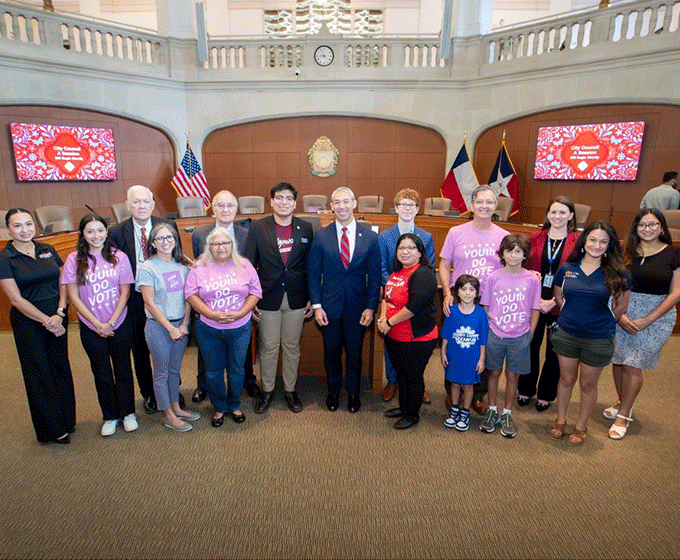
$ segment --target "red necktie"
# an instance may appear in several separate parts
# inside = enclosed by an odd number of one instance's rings
[[[341,247],[340,251],[342,262],[346,269],[350,266],[350,254],[349,241],[347,233],[347,227],[342,227]]]
[[[145,227],[141,227],[141,246],[144,259],[147,260],[149,257],[148,243],[148,239],[145,231]]]

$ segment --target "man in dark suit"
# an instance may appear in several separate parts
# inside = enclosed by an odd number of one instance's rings
[[[215,194],[212,201],[212,207],[216,222],[196,228],[192,234],[192,247],[195,260],[203,253],[207,236],[217,226],[226,228],[232,235],[236,241],[238,253],[244,255],[249,230],[233,223],[238,209],[238,200],[229,190],[223,190]],[[193,394],[192,401],[196,403],[202,402],[207,396],[207,381],[205,375],[205,366],[199,348],[198,359],[197,388]],[[244,387],[251,397],[259,397],[262,393],[256,383],[256,379],[252,371],[252,357],[249,351],[246,358]]]
[[[303,409],[296,390],[296,386],[300,356],[300,339],[305,318],[312,315],[307,286],[307,266],[310,247],[313,239],[313,229],[310,223],[293,216],[298,193],[292,185],[282,182],[271,188],[270,200],[274,214],[251,224],[244,254],[258,271],[263,293],[254,313],[255,318],[259,316],[260,361],[263,395],[255,406],[255,412],[261,414],[270,407],[275,386],[279,349],[282,348],[282,371],[284,386],[284,396],[290,410],[297,413]]]
[[[317,323],[322,329],[324,344],[324,359],[327,376],[328,392],[326,403],[329,410],[337,411],[342,380],[342,349],[345,348],[347,369],[346,374],[346,386],[349,398],[348,410],[354,414],[361,406],[360,397],[361,352],[365,328],[370,325],[379,303],[381,278],[381,262],[378,235],[368,228],[357,223],[353,215],[357,202],[352,191],[346,187],[341,187],[332,192],[331,207],[336,216],[336,221],[318,232],[311,247],[308,268],[308,277],[310,298]]]
[[[132,216],[122,222],[111,227],[109,233],[116,246],[128,256],[133,274],[136,274],[137,265],[145,261],[148,254],[148,238],[153,227],[159,223],[164,223],[178,231],[175,223],[152,215],[155,204],[152,192],[146,187],[141,185],[136,185],[128,188],[126,205]],[[146,322],[146,315],[144,309],[144,303],[140,292],[132,289],[128,302],[128,312],[132,325],[132,351],[135,370],[140,392],[143,398],[143,409],[148,414],[154,414],[157,410],[153,387],[153,377],[149,350],[145,340],[144,329]]]

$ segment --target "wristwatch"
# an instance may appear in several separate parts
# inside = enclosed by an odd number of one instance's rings
[[[57,315],[63,318],[65,317],[65,308],[58,308],[56,312]]]

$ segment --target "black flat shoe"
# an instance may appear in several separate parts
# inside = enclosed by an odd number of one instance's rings
[[[535,407],[538,412],[543,412],[549,408],[550,407],[550,403],[545,404],[537,402],[536,403]]]
[[[157,412],[157,404],[155,399],[152,395],[143,399],[143,409],[146,414],[153,414]]]
[[[239,414],[232,412],[231,415],[232,420],[236,423],[242,423],[244,422],[246,418],[244,414],[242,412]]]
[[[224,413],[222,416],[218,418],[214,417],[211,421],[211,425],[216,428],[220,427],[223,425],[225,416]]]
[[[197,404],[205,400],[207,396],[207,391],[197,388],[194,392],[192,396],[192,402],[197,403]]]
[[[518,406],[522,407],[527,406],[530,402],[531,398],[527,398],[518,396],[517,398],[517,402]]]
[[[407,429],[415,425],[419,422],[419,418],[411,418],[403,417],[397,421],[394,425],[394,429],[400,430]]]
[[[392,408],[385,411],[384,412],[384,416],[388,418],[399,418],[403,416],[403,412],[398,408]]]
[[[360,399],[358,395],[349,395],[348,407],[348,411],[351,413],[357,413],[361,407],[361,403]]]
[[[326,401],[326,405],[329,411],[333,412],[337,410],[339,407],[339,400],[337,396],[328,395]]]

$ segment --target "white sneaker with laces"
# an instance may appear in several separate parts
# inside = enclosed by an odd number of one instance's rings
[[[103,424],[101,430],[101,436],[105,437],[113,435],[116,431],[118,420],[106,420]]]
[[[130,432],[134,431],[138,429],[138,424],[135,413],[127,414],[123,419],[123,425],[126,432]]]

